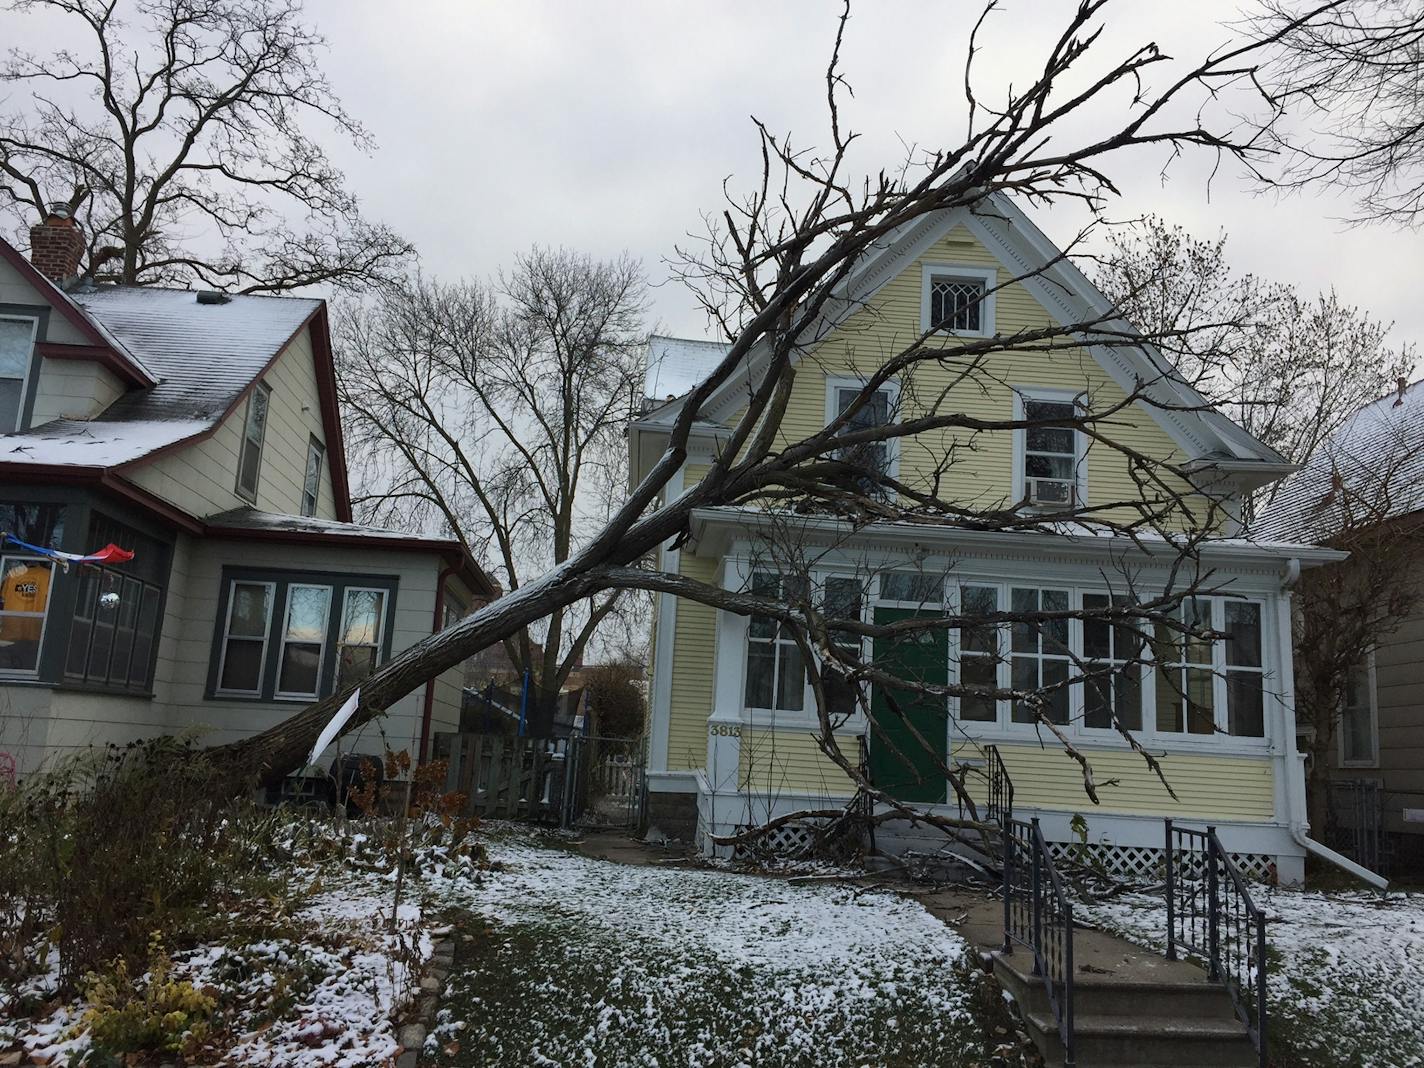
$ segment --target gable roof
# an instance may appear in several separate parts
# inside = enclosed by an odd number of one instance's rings
[[[1252,525],[1252,533],[1264,538],[1287,538],[1321,543],[1336,535],[1349,516],[1376,521],[1398,518],[1424,510],[1424,381],[1418,381],[1363,406],[1339,427],[1300,470],[1280,485],[1264,513]]]
[[[958,208],[929,213],[884,237],[839,283],[820,322],[809,328],[812,338],[823,338],[955,227],[963,225],[1019,282],[1057,322],[1064,324],[1110,317],[1114,306],[1101,292],[1005,194],[991,192],[976,209]],[[1141,392],[1149,401],[1139,403],[1192,461],[1227,466],[1233,471],[1266,483],[1294,469],[1285,458],[1216,410],[1176,372],[1169,359],[1145,341],[1135,346],[1084,345],[1125,393]],[[677,347],[650,345],[649,373],[670,363],[684,377],[697,372],[704,378],[727,351],[726,345],[673,339]],[[754,349],[744,368],[729,376],[703,407],[707,419],[726,419],[746,397],[749,380],[755,378],[766,355]],[[635,426],[639,430],[652,429],[655,423],[672,421],[678,406],[674,401],[652,411]],[[1128,334],[1137,333],[1131,325],[1114,317],[1103,326]]]
[[[68,293],[58,288],[1,239],[0,248],[8,262],[23,264],[40,295],[61,311],[78,317],[86,337],[98,339],[112,353],[121,353],[146,375],[139,388],[127,391],[97,417],[87,420],[56,419],[23,433],[0,436],[0,464],[97,471],[150,462],[172,449],[207,438],[240,405],[257,382],[303,329],[310,329],[316,379],[337,512],[344,521],[351,517],[349,484],[338,408],[325,301],[311,298],[234,294],[219,302],[200,302],[195,291],[135,286],[85,286]],[[41,351],[44,356],[64,356],[74,346],[48,346]],[[97,358],[98,352],[83,348],[80,358]]]
[[[90,342],[94,351],[85,351],[84,356],[102,363],[122,379],[136,386],[153,386],[158,377],[133,353],[101,324],[88,317],[68,294],[34,266],[20,251],[0,236],[0,258],[12,266],[49,305],[56,310]],[[71,349],[75,346],[45,346],[51,350],[46,355],[64,356],[60,349]]]

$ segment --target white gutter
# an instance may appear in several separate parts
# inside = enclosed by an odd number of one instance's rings
[[[1303,768],[1305,756],[1295,751],[1294,711],[1295,701],[1293,673],[1282,672],[1279,726],[1282,749],[1281,771],[1284,775],[1290,833],[1293,840],[1305,850],[1381,891],[1387,891],[1389,880],[1310,838]],[[1293,558],[1288,561],[1282,585],[1282,595],[1277,599],[1279,664],[1292,663],[1292,635],[1291,590],[1300,576],[1300,559]]]

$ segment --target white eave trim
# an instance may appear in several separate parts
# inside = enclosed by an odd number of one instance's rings
[[[1132,555],[1149,564],[1155,559],[1167,564],[1179,554],[1179,548],[1154,535],[1140,535],[1140,542],[1121,535],[1036,531],[988,531],[909,523],[871,523],[855,529],[843,521],[827,517],[798,516],[799,529],[811,540],[852,544],[859,542],[896,543],[924,548],[1012,551],[1041,554],[1047,549],[1059,554],[1070,552],[1086,557]],[[1346,560],[1348,553],[1319,546],[1289,543],[1259,542],[1236,538],[1209,541],[1198,547],[1201,558],[1208,562],[1259,566],[1285,565],[1294,560],[1305,566],[1314,566]],[[699,546],[699,555],[724,555],[733,538],[745,531],[773,528],[785,533],[789,517],[749,508],[711,507],[694,509],[691,515],[692,534]]]

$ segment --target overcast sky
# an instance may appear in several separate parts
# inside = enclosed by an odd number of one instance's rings
[[[374,0],[309,0],[308,12],[329,39],[328,76],[351,111],[366,123],[380,144],[374,157],[338,153],[371,216],[388,221],[418,243],[427,270],[440,275],[487,274],[532,243],[562,244],[604,257],[626,250],[642,260],[653,282],[664,280],[674,244],[701,230],[700,211],[718,208],[724,177],[753,182],[757,166],[750,114],[822,145],[823,74],[837,8],[825,2],[638,3],[632,2],[415,3],[397,8]],[[1122,218],[1152,210],[1207,235],[1226,229],[1232,261],[1242,268],[1312,289],[1332,287],[1396,326],[1396,340],[1424,341],[1424,266],[1418,235],[1344,225],[1350,203],[1323,195],[1281,201],[1257,194],[1230,166],[1208,187],[1209,158],[1174,166],[1165,185],[1159,178],[1160,157],[1124,159],[1112,170],[1125,196],[1112,212]],[[859,4],[848,31],[844,65],[855,91],[848,122],[866,135],[865,159],[894,163],[902,142],[942,143],[963,129],[963,55],[973,3],[876,2]],[[1154,39],[1175,56],[1195,58],[1230,38],[1222,23],[1238,17],[1238,4],[1206,0],[1174,5],[1124,0],[1113,7],[1110,47]],[[1041,61],[1041,45],[1073,8],[1072,0],[1007,0],[1004,12],[990,23],[980,89],[1026,79],[1025,64]],[[663,329],[703,337],[705,325],[684,290],[666,284],[653,292],[653,313]],[[1034,214],[1049,235],[1065,240],[1081,221],[1067,210]]]

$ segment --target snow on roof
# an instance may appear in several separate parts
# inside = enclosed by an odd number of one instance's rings
[[[1341,494],[1348,497],[1351,514],[1381,519],[1398,517],[1424,509],[1424,379],[1364,406],[1341,425],[1301,469],[1283,482],[1252,530],[1259,537],[1322,542],[1337,533],[1343,520]]]
[[[199,303],[194,291],[137,287],[105,286],[79,289],[67,295],[106,335],[114,338],[159,381],[152,388],[129,390],[94,420],[54,420],[26,432],[0,437],[0,462],[105,467],[127,463],[210,430],[261,371],[321,305],[316,299],[232,294],[225,303]]]
[[[123,464],[205,431],[212,423],[207,420],[140,420],[110,421],[103,419],[89,421],[58,419],[44,424],[26,433],[0,436],[0,462],[11,463],[104,468]]]
[[[652,335],[650,339],[645,376],[644,394],[650,400],[661,402],[686,394],[712,372],[730,348],[730,343]]]
[[[103,419],[206,419],[215,422],[320,305],[317,299],[233,294],[223,303],[200,303],[194,291],[125,286],[105,286],[73,291],[70,295],[90,317],[122,342],[161,381],[152,390],[131,392],[103,414]]]
[[[340,536],[354,538],[398,539],[415,542],[428,542],[434,547],[444,547],[459,544],[453,538],[320,518],[267,512],[248,507],[242,507],[211,516],[206,521],[209,526],[219,528]]]

